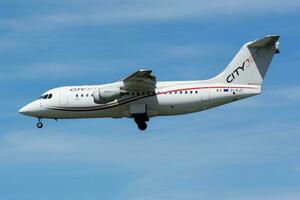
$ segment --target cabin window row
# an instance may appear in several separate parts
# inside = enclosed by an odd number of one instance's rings
[[[145,94],[149,95],[153,94],[151,95],[162,94],[160,93],[167,94],[198,94],[198,93],[197,89],[196,91],[189,91],[185,90],[187,91],[178,91],[162,92],[131,92],[130,94],[133,96],[137,95],[137,96],[141,95],[145,95]]]
[[[190,90],[191,91],[184,90],[186,91],[171,91],[166,93],[169,94],[198,94],[198,93],[197,89],[196,91]]]
[[[87,94],[89,93],[85,94],[80,94],[82,95],[76,94],[75,96],[76,98],[81,97],[89,97],[89,96],[93,97],[93,94]]]
[[[126,95],[138,96],[143,95],[154,95],[159,94],[154,91],[153,92],[149,91],[147,92],[130,92]]]
[[[196,91],[190,90],[191,91],[186,90],[184,91],[178,91],[162,92],[154,92],[156,91],[150,92],[151,91],[147,92],[129,92],[128,94],[124,94],[128,96],[129,95],[135,96],[146,95],[155,95],[163,93],[168,94],[198,94],[198,93],[197,89]],[[83,97],[93,97],[93,94],[88,94],[89,93],[85,94],[76,94],[75,96],[76,98]]]

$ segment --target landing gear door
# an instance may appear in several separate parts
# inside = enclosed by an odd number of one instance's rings
[[[201,92],[201,98],[202,102],[208,102],[210,99],[210,89],[206,88],[208,89],[202,89]]]
[[[130,112],[131,116],[133,114],[145,114],[146,112],[146,105],[144,104],[131,104],[130,107]]]
[[[62,106],[67,106],[68,104],[68,95],[67,90],[63,89],[60,90],[59,100],[59,104]]]
[[[43,117],[43,109],[42,98],[39,99],[39,104],[41,112],[41,116]],[[44,104],[44,106],[45,106],[45,105]]]

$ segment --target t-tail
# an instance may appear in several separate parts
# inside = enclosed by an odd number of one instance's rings
[[[275,53],[279,53],[278,47],[279,45],[279,36],[275,35],[270,35],[261,39],[246,43],[240,50],[229,64],[225,69],[225,70],[215,77],[209,80],[210,82],[228,84],[242,84],[261,85],[270,64]]]

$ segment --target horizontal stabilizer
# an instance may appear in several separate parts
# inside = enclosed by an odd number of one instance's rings
[[[278,41],[280,36],[276,35],[270,35],[268,36],[267,36],[261,39],[257,40],[254,41],[249,44],[248,47],[253,48],[259,49],[267,47],[274,46],[275,46],[277,50],[278,46],[277,40]]]

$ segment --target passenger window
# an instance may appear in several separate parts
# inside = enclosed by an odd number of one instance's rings
[[[192,92],[194,91],[190,91],[190,94],[194,93]]]
[[[185,91],[185,95],[186,94],[189,92]]]
[[[182,94],[182,91],[180,91],[180,94]]]
[[[48,99],[51,99],[52,98],[52,94],[49,94]]]
[[[77,97],[80,95],[76,94],[76,98]]]
[[[198,94],[198,91],[195,91],[196,94]]]
[[[84,97],[83,93],[82,95],[81,93],[81,97]]]
[[[90,96],[88,95],[90,94],[86,94],[86,97]]]
[[[91,94],[91,97],[93,97],[93,94]]]
[[[175,91],[175,94],[177,94],[177,91]]]

